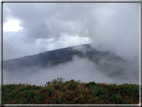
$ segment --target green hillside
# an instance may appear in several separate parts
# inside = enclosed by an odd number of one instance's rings
[[[133,84],[125,84],[117,85],[116,83],[114,84],[108,84],[92,82],[86,83],[81,83],[83,82],[73,80],[67,81],[64,82],[62,78],[57,78],[59,79],[53,79],[52,81],[48,82],[46,82],[45,86],[38,86],[26,84],[7,84],[2,86],[3,90],[2,92],[3,98],[3,99],[2,103],[5,104],[138,104],[139,102],[139,85]]]

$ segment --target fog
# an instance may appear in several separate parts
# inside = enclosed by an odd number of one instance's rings
[[[99,65],[93,62],[86,58],[80,58],[77,56],[73,56],[73,57],[72,61],[67,62],[64,64],[60,64],[56,66],[54,66],[50,68],[41,68],[36,66],[31,68],[25,68],[14,71],[8,71],[4,70],[3,73],[3,83],[5,84],[9,84],[16,83],[14,84],[25,83],[23,84],[27,83],[33,85],[33,84],[38,85],[44,85],[47,83],[45,82],[51,81],[54,79],[60,78],[64,78],[65,80],[65,81],[73,79],[77,81],[79,80],[82,82],[89,82],[94,81],[98,83],[118,83],[116,84],[131,83],[137,84],[139,83],[138,64],[135,66],[131,66],[135,64],[134,63],[118,62],[108,61],[105,59],[101,60]]]
[[[65,80],[73,79],[77,80],[81,80],[83,82],[88,82],[93,81],[106,83],[110,83],[117,82],[118,84],[125,83],[137,83],[138,85],[139,79],[139,48],[140,50],[139,41],[139,3],[4,3],[3,8],[3,59],[5,60],[23,57],[24,56],[32,55],[43,52],[76,45],[88,43],[91,43],[91,46],[98,50],[103,51],[107,51],[112,52],[116,55],[122,58],[125,61],[110,60],[107,58],[100,59],[98,64],[93,62],[86,58],[73,57],[73,60],[65,64],[61,64],[57,66],[45,69],[36,66],[31,68],[18,69],[18,67],[16,71],[9,71],[3,70],[3,83],[25,83],[27,82],[31,84],[42,85],[51,80],[58,78],[65,78]],[[86,50],[78,49],[85,53]]]

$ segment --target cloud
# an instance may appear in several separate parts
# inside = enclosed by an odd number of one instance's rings
[[[99,48],[110,50],[120,56],[127,60],[133,60],[134,58],[139,56],[139,10],[139,4],[109,4],[109,6],[114,12],[106,18],[102,19],[104,22],[104,23],[99,25],[99,27],[96,27],[96,31],[95,29],[94,32],[95,36],[93,38],[94,42],[94,46],[99,49]],[[102,47],[97,47],[100,46]]]
[[[5,23],[4,24],[3,30],[6,32],[19,31],[17,30],[23,29],[23,28],[19,26],[20,22],[19,20],[11,19],[7,19],[9,20]]]
[[[59,68],[51,69],[47,69],[49,72],[46,74],[45,70],[41,68],[41,74],[37,73],[31,76],[34,80],[30,80],[31,79],[27,76],[31,82],[36,81],[38,85],[38,82],[36,76],[38,76],[41,81],[41,85],[45,80],[47,75],[50,81],[52,76],[55,78],[61,76],[68,78],[71,74],[73,75],[71,78],[78,76],[78,80],[79,79],[83,79],[86,81],[90,81],[95,79],[93,78],[97,78],[97,80],[104,81],[104,80],[113,81],[118,72],[119,67],[121,67],[123,71],[124,76],[120,75],[121,79],[125,77],[126,73],[129,77],[137,79],[137,74],[135,77],[131,77],[135,72],[138,73],[139,53],[139,3],[4,3],[3,8],[3,23],[7,23],[8,18],[16,19],[22,22],[18,25],[24,29],[13,32],[3,31],[3,54],[4,60],[35,54],[42,52],[75,45],[86,43],[91,43],[91,46],[96,48],[97,50],[106,51],[110,51],[124,59],[128,63],[122,63],[118,62],[116,63],[110,62],[106,59],[100,61],[100,66],[95,65],[96,68],[93,68],[92,63],[86,59],[83,60],[79,59],[72,62],[67,63],[66,67],[61,64]],[[92,76],[85,73],[87,69],[91,73],[91,69],[95,69],[98,75],[102,75],[102,80],[96,76]],[[86,68],[82,67],[83,73],[76,70],[82,65],[87,66]],[[112,66],[108,70],[106,74],[105,69],[108,66]],[[55,73],[49,71],[57,71],[59,73],[53,74]],[[108,79],[113,75],[114,77],[113,79]],[[63,68],[59,74],[60,67]],[[74,76],[75,71],[79,73]],[[28,67],[26,71],[31,71]],[[67,75],[65,75],[65,71],[68,71]],[[70,69],[74,68],[74,71],[70,70]],[[84,75],[81,77],[78,75]],[[19,76],[17,73],[17,77]],[[43,77],[44,79],[40,78]]]
[[[99,65],[93,62],[86,58],[80,58],[74,55],[72,61],[68,62],[64,64],[61,64],[57,66],[49,68],[41,68],[36,66],[36,67],[20,69],[16,71],[3,71],[4,74],[3,79],[4,84],[13,83],[19,84],[20,83],[26,83],[26,82],[33,85],[33,84],[40,85],[45,85],[46,82],[51,81],[54,79],[60,78],[60,77],[65,79],[65,81],[68,80],[73,79],[79,81],[77,80],[81,80],[81,82],[88,82],[93,81],[103,83],[112,83],[116,82],[117,84],[128,83],[134,83],[138,84],[138,71],[137,66],[134,68],[131,67],[132,64],[127,64],[120,62],[113,63],[113,62],[105,60],[101,61]]]
[[[21,34],[19,41],[21,41],[23,45],[28,44],[24,51],[25,51],[25,55],[29,55],[29,52],[27,50],[28,47],[34,47],[35,43],[38,51],[33,51],[33,54],[49,50],[45,46],[45,42],[39,44],[39,40],[42,41],[48,40],[54,37],[54,42],[51,43],[46,43],[50,46],[53,46],[49,48],[51,50],[59,48],[59,43],[55,41],[61,41],[61,38],[63,38],[63,34],[69,36],[68,38],[64,38],[65,42],[60,43],[61,46],[66,47],[69,43],[71,47],[74,43],[70,44],[73,38],[87,38],[91,40],[93,45],[96,48],[104,50],[110,50],[114,52],[118,55],[128,60],[132,60],[138,56],[139,46],[139,4],[137,3],[108,3],[37,3],[9,3],[5,3],[3,7],[4,7],[4,23],[9,17],[21,21],[20,25],[23,29],[14,34]],[[9,57],[13,58],[15,53],[20,52],[15,50],[12,56],[10,54]],[[8,39],[10,39],[7,34],[2,35]],[[80,44],[86,40],[81,42],[78,40]],[[16,42],[15,41],[10,42]]]

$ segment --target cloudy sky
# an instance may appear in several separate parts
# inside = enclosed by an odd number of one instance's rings
[[[48,69],[38,68],[34,67],[25,69],[19,71],[28,71],[23,73],[22,75],[17,73],[18,71],[14,74],[7,73],[7,71],[3,71],[4,75],[5,83],[16,82],[26,82],[25,80],[31,83],[35,83],[39,85],[47,82],[47,77],[50,82],[52,79],[61,78],[81,80],[86,82],[94,80],[100,82],[113,82],[115,81],[119,83],[129,82],[138,83],[139,63],[139,12],[139,3],[4,3],[3,6],[3,59],[6,60],[35,54],[51,50],[82,44],[91,43],[91,46],[103,51],[108,50],[121,57],[129,63],[124,63],[116,62],[118,63],[109,62],[106,60],[101,60],[101,66],[93,65],[93,62],[89,61],[85,59],[76,58],[69,62],[65,65],[60,65],[54,68]],[[117,73],[119,68],[121,68],[125,71],[119,75],[115,74],[115,70]],[[108,70],[105,69],[105,66],[110,66]],[[35,73],[35,70],[40,70],[41,72]],[[109,76],[113,74],[113,77]]]
[[[123,57],[127,59],[131,59],[132,60],[138,56],[139,50],[139,3],[4,3],[3,6],[3,58],[4,60],[21,57],[38,53],[42,52],[56,49],[81,44],[88,43],[92,43],[93,46],[99,49],[103,49],[110,50],[114,52],[118,55]]]

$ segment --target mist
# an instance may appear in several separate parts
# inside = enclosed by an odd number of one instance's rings
[[[138,84],[139,82],[139,75],[138,64],[135,64],[135,66],[131,66],[134,65],[134,61],[133,63],[124,62],[126,63],[119,61],[114,63],[113,61],[109,61],[105,59],[101,60],[99,64],[97,64],[86,58],[80,58],[77,56],[73,56],[73,57],[72,61],[67,62],[64,64],[60,64],[56,66],[54,66],[50,68],[41,68],[36,66],[31,68],[25,68],[14,71],[9,71],[3,70],[3,84],[10,84],[14,83],[17,84],[22,83],[26,84],[27,83],[32,85],[36,84],[35,85],[41,86],[40,85],[44,86],[46,83],[46,82],[51,81],[54,79],[60,78],[64,78],[65,80],[65,81],[73,79],[77,81],[79,80],[86,83],[89,82],[94,81],[98,83],[108,83],[106,84],[115,83],[120,84],[127,83],[131,83]]]
[[[51,81],[57,78],[65,78],[65,80],[75,79],[76,80],[80,80],[83,82],[88,82],[93,81],[105,83],[111,83],[115,82],[119,84],[126,83],[139,83],[139,48],[140,50],[139,41],[140,38],[139,33],[139,10],[140,6],[139,3],[4,3],[3,8],[3,27],[4,25],[3,34],[3,59],[6,60],[17,58],[20,58],[26,56],[66,47],[79,45],[80,44],[84,44],[91,43],[91,46],[100,51],[104,51],[111,52],[115,55],[119,57],[124,60],[116,60],[110,57],[102,58],[98,55],[96,59],[100,62],[95,63],[91,60],[97,60],[95,59],[90,60],[87,58],[79,58],[75,55],[70,62],[49,68],[42,68],[37,66],[30,68],[25,68],[21,69],[17,67],[17,71],[7,71],[3,69],[3,84],[14,83],[26,83],[40,85],[44,85],[47,81]],[[81,51],[85,54],[86,50],[82,49],[76,49]]]

